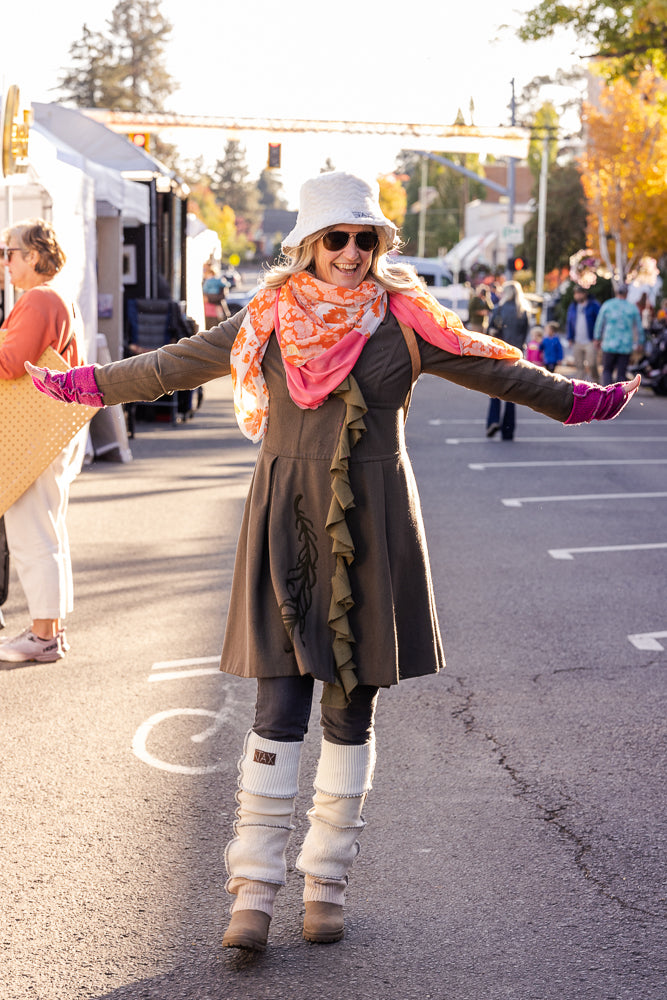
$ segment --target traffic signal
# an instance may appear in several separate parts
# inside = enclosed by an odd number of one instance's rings
[[[127,137],[132,144],[143,149],[145,152],[149,152],[150,146],[150,133],[140,132],[129,133]]]
[[[268,168],[273,169],[279,169],[281,165],[281,143],[268,143]]]
[[[525,261],[522,257],[518,256],[513,258],[513,262],[512,263],[514,272],[520,271],[525,268]]]

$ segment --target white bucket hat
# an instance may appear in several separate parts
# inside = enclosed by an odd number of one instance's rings
[[[285,252],[298,247],[307,237],[320,230],[338,224],[369,225],[384,231],[388,250],[393,244],[398,227],[383,215],[379,202],[379,186],[376,182],[370,183],[352,174],[344,172],[325,172],[305,182],[300,190],[300,205],[295,227],[283,240],[282,247]]]

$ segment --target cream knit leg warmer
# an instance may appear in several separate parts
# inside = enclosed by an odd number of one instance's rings
[[[285,852],[290,834],[294,827],[292,823],[294,800],[298,790],[298,769],[303,742],[277,742],[261,738],[251,730],[246,737],[243,754],[239,763],[239,789],[236,796],[238,804],[234,826],[234,837],[227,846],[224,859],[229,877],[226,886],[227,891],[236,897],[231,910],[260,910],[272,917],[274,899],[280,887],[285,884],[286,872]]]
[[[310,826],[297,861],[297,868],[305,875],[304,902],[315,901],[343,904],[350,870],[359,850],[358,836],[365,826],[361,812],[368,792],[371,788],[375,759],[375,742],[373,738],[368,744],[345,746],[322,741],[322,748],[314,785],[313,807],[308,812]]]

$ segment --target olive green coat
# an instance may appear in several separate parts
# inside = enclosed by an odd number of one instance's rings
[[[224,671],[242,676],[263,677],[307,673],[324,682],[337,682],[331,626],[332,579],[341,567],[333,548],[338,544],[326,527],[332,500],[331,464],[346,422],[346,402],[332,395],[317,410],[300,410],[289,397],[277,339],[272,335],[262,364],[269,393],[269,419],[247,498],[237,551],[221,665]],[[349,454],[349,480],[354,504],[344,515],[354,549],[347,570],[351,594],[345,624],[359,683],[388,687],[403,678],[437,672],[444,663],[418,492],[405,445],[404,408],[413,381],[410,354],[395,318],[389,313],[362,352],[352,372],[365,401],[364,432]],[[229,353],[244,312],[219,326],[158,350],[96,369],[97,382],[106,404],[154,399],[165,392],[193,388],[230,372]],[[526,405],[557,420],[566,421],[573,405],[571,382],[526,362],[454,356],[417,338],[422,371],[484,393]]]

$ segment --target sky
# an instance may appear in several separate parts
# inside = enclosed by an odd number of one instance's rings
[[[468,124],[474,102],[473,124],[488,127],[509,124],[513,78],[517,97],[531,79],[579,64],[574,41],[565,32],[548,42],[520,44],[514,31],[534,2],[500,3],[496,0],[479,0],[461,5],[435,0],[421,0],[413,4],[391,0],[357,0],[356,4],[318,5],[309,0],[243,0],[234,4],[218,0],[162,0],[162,12],[173,28],[166,52],[166,68],[180,87],[170,98],[169,110],[190,115],[439,123],[452,124],[460,108]],[[104,32],[116,0],[69,0],[54,13],[52,0],[30,0],[30,21],[39,28],[27,34],[23,11],[15,3],[5,12],[0,50],[0,84],[20,86],[22,101],[57,101],[56,81],[70,63],[69,48],[82,37],[82,27]],[[257,176],[266,164],[267,140],[282,141],[281,179],[290,208],[297,208],[300,183],[318,172],[329,157],[337,169],[354,169],[369,176],[394,170],[397,151],[410,140],[382,140],[326,134],[269,136],[265,133],[228,133],[180,130],[163,137],[179,146],[183,158],[191,160],[201,154],[209,167],[222,157],[226,138],[238,138],[245,148],[251,178]]]

